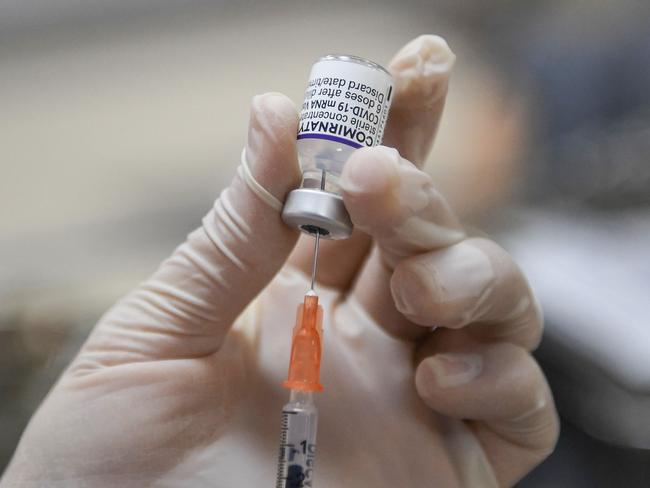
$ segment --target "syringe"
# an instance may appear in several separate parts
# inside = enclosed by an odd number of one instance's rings
[[[313,472],[315,456],[318,413],[313,401],[313,392],[323,390],[320,380],[320,371],[322,335],[322,308],[318,303],[318,297],[314,290],[314,285],[317,266],[319,240],[320,234],[317,232],[315,245],[311,287],[305,296],[304,301],[298,308],[296,324],[294,328],[288,377],[283,386],[291,390],[289,403],[284,406],[282,412],[282,426],[276,488],[297,488],[313,486]]]
[[[313,402],[313,393],[296,390],[292,390],[289,403],[284,406],[282,412],[282,426],[280,446],[280,452],[276,488],[297,488],[313,486],[313,472],[316,448],[317,421],[318,417],[317,410]]]

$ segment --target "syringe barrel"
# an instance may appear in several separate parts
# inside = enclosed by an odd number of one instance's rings
[[[313,401],[313,393],[292,390],[290,400],[284,407],[282,411],[282,427],[276,488],[300,488],[313,486],[313,472],[315,457],[318,413]]]

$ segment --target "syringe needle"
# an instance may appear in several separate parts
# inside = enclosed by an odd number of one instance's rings
[[[314,289],[316,278],[317,267],[318,261],[319,243],[321,234],[320,229],[317,228],[316,232],[314,248],[312,269],[312,273],[310,291],[315,291]],[[321,169],[321,182],[320,187],[324,192],[326,180],[326,171]]]
[[[314,291],[317,270],[318,258],[319,247],[320,235],[320,231],[317,231],[315,238],[314,251],[312,269],[312,273],[310,291]]]

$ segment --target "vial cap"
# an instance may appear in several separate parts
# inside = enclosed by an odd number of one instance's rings
[[[282,220],[290,226],[311,234],[319,232],[322,238],[335,240],[348,238],[352,234],[353,225],[344,204],[341,196],[318,189],[310,188],[299,188],[290,192],[285,202],[282,213]]]

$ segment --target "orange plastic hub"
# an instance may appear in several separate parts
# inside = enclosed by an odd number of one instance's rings
[[[282,385],[286,388],[309,392],[322,391],[323,387],[320,383],[320,368],[322,348],[322,307],[318,305],[318,297],[314,294],[306,294],[303,304],[298,306],[296,324],[293,330],[293,336],[288,378]]]

